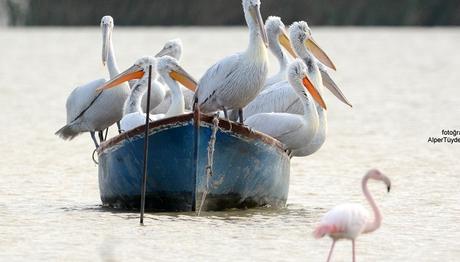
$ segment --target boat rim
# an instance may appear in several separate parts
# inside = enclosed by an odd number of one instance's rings
[[[252,129],[239,123],[221,118],[219,118],[219,129],[226,131],[230,131],[247,138],[260,140],[266,144],[273,146],[288,156],[289,156],[284,144],[272,137],[263,133]],[[143,134],[145,125],[142,125],[131,130],[122,133],[103,142],[96,150],[99,156],[108,149],[118,144],[124,140],[130,138]],[[169,125],[187,122],[193,119],[193,112],[172,117],[165,118],[149,123],[149,130],[164,126]],[[213,125],[213,116],[204,114],[200,114],[200,121]]]

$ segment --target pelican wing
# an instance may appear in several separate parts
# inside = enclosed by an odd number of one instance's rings
[[[67,125],[73,121],[83,113],[89,107],[94,103],[100,93],[101,92],[96,92],[96,89],[104,84],[107,81],[104,79],[98,79],[90,82],[84,85],[76,87],[69,96],[66,102],[67,116]]]
[[[279,72],[275,75],[274,75],[267,79],[266,84],[265,82],[264,88],[265,90],[272,87],[273,86],[280,82],[285,81],[287,77],[286,76],[286,70]]]
[[[236,53],[221,60],[208,69],[202,77],[199,82],[196,93],[198,97],[199,105],[205,105],[208,101],[212,101],[214,97],[219,95],[223,88],[227,86],[231,83],[230,79],[233,77],[233,73],[237,70],[239,62],[241,58],[241,53]]]
[[[256,114],[262,113],[266,113],[277,112],[281,113],[302,114],[303,112],[303,106],[299,98],[295,92],[287,81],[283,81],[277,83],[273,85],[269,88],[260,93],[255,99],[244,108],[244,115],[246,118]]]
[[[300,115],[297,115],[285,113],[262,113],[249,117],[245,122],[245,124],[258,131],[262,132],[275,138],[282,142],[289,147],[288,137],[292,134],[296,132],[303,127],[303,122]]]

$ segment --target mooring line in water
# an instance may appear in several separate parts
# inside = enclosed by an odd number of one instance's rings
[[[219,125],[219,117],[218,113],[216,113],[213,118],[212,134],[208,143],[207,152],[207,165],[205,169],[206,171],[206,180],[205,189],[203,193],[198,213],[198,217],[200,214],[209,189],[209,180],[213,175],[213,165],[215,146],[216,136]]]
[[[149,139],[148,135],[149,119],[149,112],[146,112],[145,128],[144,139],[144,155],[143,172],[143,176],[141,190],[141,195],[140,218],[140,224],[143,225],[143,221],[145,209],[146,186],[147,184],[148,161],[148,147]],[[152,65],[149,65],[148,85],[147,94],[147,102],[146,109],[150,108],[150,99],[151,83]]]

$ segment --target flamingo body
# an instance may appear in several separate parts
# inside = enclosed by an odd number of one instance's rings
[[[315,231],[315,237],[320,238],[324,236],[324,235],[328,235],[332,238],[337,240],[340,239],[347,239],[351,240],[354,239],[364,231],[366,224],[370,221],[370,217],[368,212],[362,205],[358,204],[346,203],[348,204],[342,204],[335,207],[326,213],[323,217],[320,222],[321,226]]]

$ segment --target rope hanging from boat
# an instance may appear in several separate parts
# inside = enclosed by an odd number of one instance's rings
[[[92,158],[93,162],[97,165],[99,164],[95,157],[96,153],[98,149],[97,148],[95,149],[94,150],[92,154]]]
[[[209,181],[213,174],[213,163],[215,147],[216,136],[219,125],[219,122],[218,113],[215,113],[213,119],[212,123],[213,121],[212,131],[210,139],[208,143],[207,152],[207,164],[205,168],[206,174],[206,180],[205,189],[203,193],[200,205],[198,212],[198,216],[200,215],[206,196],[209,191]]]

